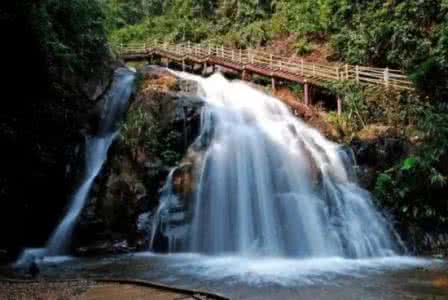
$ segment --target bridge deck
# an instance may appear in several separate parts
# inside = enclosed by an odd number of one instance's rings
[[[321,64],[313,62],[308,62],[303,59],[298,59],[276,56],[267,52],[251,49],[232,49],[221,46],[215,46],[189,43],[177,44],[151,42],[138,44],[124,45],[119,46],[119,54],[126,61],[143,60],[155,55],[180,63],[190,62],[211,65],[219,65],[237,71],[245,71],[275,78],[303,83],[308,82],[317,85],[321,85],[329,81],[335,81],[354,80],[358,82],[373,85],[380,85],[400,89],[413,89],[413,84],[403,72],[387,68],[377,68],[344,64]]]

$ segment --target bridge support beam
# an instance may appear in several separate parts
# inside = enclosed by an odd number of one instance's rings
[[[342,114],[342,100],[340,96],[338,94],[337,99],[337,114],[340,115]]]
[[[311,101],[310,93],[310,89],[309,85],[305,80],[304,87],[304,101],[306,106],[307,104],[307,106],[312,104]]]
[[[185,72],[185,61],[183,58],[182,63],[182,71]]]
[[[185,152],[188,148],[188,137],[187,124],[187,120],[188,108],[189,107],[185,106],[183,108],[183,134],[184,146],[184,150]]]
[[[276,82],[274,77],[271,77],[271,83],[272,91],[275,92],[276,90]]]
[[[205,76],[207,73],[207,62],[204,62],[202,71],[202,75]]]

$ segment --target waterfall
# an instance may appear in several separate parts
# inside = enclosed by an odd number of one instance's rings
[[[155,220],[161,223],[157,228],[169,241],[170,251],[183,251],[216,255],[225,254],[248,256],[305,257],[344,257],[357,258],[393,255],[402,249],[394,231],[374,205],[368,192],[357,185],[353,170],[354,159],[343,147],[326,139],[318,132],[293,115],[284,103],[240,81],[227,81],[221,74],[215,74],[207,79],[184,73],[176,73],[181,77],[196,81],[200,87],[199,92],[205,103],[202,114],[200,135],[191,148],[202,148],[201,161],[195,165],[195,188],[191,197],[182,201],[191,201],[191,220],[188,228],[182,236],[171,233],[176,228],[169,225],[170,203],[167,199],[177,199],[171,188],[165,190]],[[172,173],[168,179],[167,187],[171,187]],[[177,241],[170,241],[174,235]]]
[[[134,72],[124,68],[120,68],[115,71],[114,78],[111,87],[104,97],[104,106],[97,131],[94,135],[85,137],[84,174],[80,184],[71,197],[70,203],[66,214],[53,233],[48,241],[45,249],[26,249],[18,260],[17,264],[27,261],[30,256],[53,256],[67,253],[73,230],[76,224],[76,221],[85,205],[92,185],[107,158],[107,153],[110,146],[118,133],[120,123],[127,108],[129,98],[133,90]]]

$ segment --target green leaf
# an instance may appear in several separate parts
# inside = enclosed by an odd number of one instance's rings
[[[403,163],[401,169],[402,171],[406,171],[410,170],[415,166],[417,162],[417,158],[415,157],[408,157]]]

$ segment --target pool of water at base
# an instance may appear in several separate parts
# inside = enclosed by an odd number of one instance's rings
[[[112,256],[82,258],[46,259],[39,261],[41,277],[50,279],[79,278],[119,278],[142,279],[185,288],[205,290],[223,294],[233,299],[337,299],[448,299],[448,263],[443,260],[398,256],[394,257],[359,259],[346,259],[337,257],[305,259],[291,259],[260,257],[216,256],[207,256],[195,254],[180,254],[164,255],[145,252]],[[0,267],[0,276],[19,277],[23,275],[24,270],[15,269],[10,266]]]

